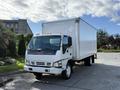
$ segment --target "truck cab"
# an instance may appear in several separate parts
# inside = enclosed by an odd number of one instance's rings
[[[41,77],[44,73],[51,74],[57,74],[57,75],[61,74],[63,78],[67,79],[70,78],[72,70],[72,38],[70,36],[64,35],[45,35],[41,36],[39,35],[35,35],[37,36],[33,36],[29,44],[27,49],[26,50],[25,61],[25,65],[24,67],[25,71],[32,72],[36,77],[36,79],[40,79]]]

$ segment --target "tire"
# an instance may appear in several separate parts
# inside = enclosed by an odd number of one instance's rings
[[[70,64],[68,63],[66,67],[66,70],[62,71],[62,78],[66,80],[69,79],[70,79],[72,72],[72,68]]]
[[[41,79],[42,75],[42,73],[32,73],[34,74],[36,79],[39,80]]]
[[[92,63],[95,63],[94,54],[92,57]]]
[[[75,61],[70,61],[69,63],[71,67],[71,73],[73,73],[73,66],[75,65]]]
[[[92,56],[87,58],[84,60],[84,65],[87,66],[91,66],[93,61],[92,58]]]

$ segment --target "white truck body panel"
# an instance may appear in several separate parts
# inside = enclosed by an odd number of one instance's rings
[[[81,20],[80,19],[79,28],[79,32],[80,30],[79,35],[79,57],[80,59],[84,58],[88,56],[95,55],[93,54],[97,53],[97,44],[96,40],[97,36],[96,37],[97,31],[96,33],[97,30],[96,29],[85,22]]]
[[[59,21],[55,21],[51,22],[43,23],[42,28],[43,28],[42,31],[42,35],[67,35],[72,37],[72,46],[73,60],[81,60],[85,58],[95,54],[97,52],[96,45],[97,41],[96,43],[96,32],[97,30],[93,27],[87,23],[83,20],[79,18],[73,18],[75,19],[63,20]]]

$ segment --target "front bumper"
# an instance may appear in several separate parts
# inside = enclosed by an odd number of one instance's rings
[[[61,74],[63,70],[62,68],[48,67],[50,68],[46,67],[41,67],[29,66],[25,65],[24,68],[25,71],[32,72],[44,73],[49,74]]]

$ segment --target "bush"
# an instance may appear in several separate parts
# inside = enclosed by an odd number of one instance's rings
[[[9,41],[9,46],[8,47],[9,51],[8,55],[12,57],[15,57],[16,55],[16,42],[14,41]]]
[[[17,65],[19,69],[23,69],[24,67],[24,63],[22,63],[19,61],[17,61],[16,65]]]
[[[103,50],[102,49],[98,49],[97,52],[102,52]]]
[[[0,61],[0,66],[6,65],[5,64],[5,62],[4,61]]]
[[[0,47],[0,57],[5,57],[7,54],[7,49],[3,47]]]
[[[26,47],[25,43],[25,39],[23,35],[21,35],[19,40],[18,47],[18,55],[23,56],[25,56]]]

